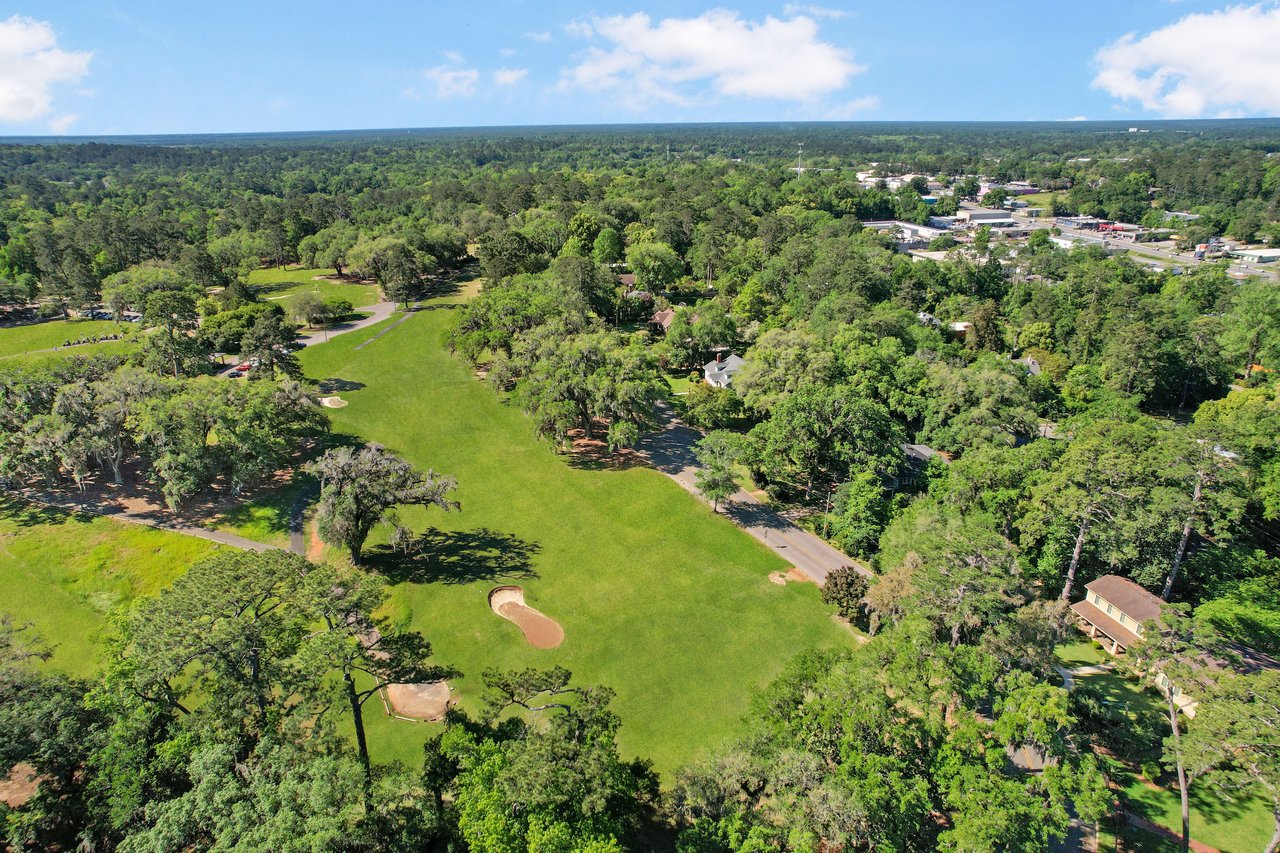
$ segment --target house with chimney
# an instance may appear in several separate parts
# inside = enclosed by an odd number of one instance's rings
[[[743,359],[732,353],[723,358],[718,352],[714,360],[704,365],[704,381],[713,387],[722,388],[728,387],[733,377],[745,363]]]

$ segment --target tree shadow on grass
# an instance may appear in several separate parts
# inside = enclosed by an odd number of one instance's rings
[[[464,584],[480,581],[531,579],[539,576],[532,566],[533,559],[542,546],[514,535],[484,528],[468,531],[446,531],[430,528],[412,542],[407,550],[381,545],[368,550],[365,556],[367,566],[393,582]]]
[[[38,525],[54,525],[64,522],[70,516],[81,515],[73,510],[62,509],[35,503],[29,503],[9,497],[0,497],[0,518],[11,521],[21,527],[28,527]],[[92,516],[84,515],[86,519]]]
[[[356,391],[364,388],[366,384],[356,381],[348,380],[336,377],[332,377],[321,380],[317,383],[318,390],[322,393],[331,394],[335,393]]]

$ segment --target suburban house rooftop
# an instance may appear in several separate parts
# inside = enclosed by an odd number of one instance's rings
[[[1087,593],[1085,599],[1072,605],[1071,609],[1084,624],[1085,630],[1095,639],[1100,634],[1110,641],[1111,653],[1118,653],[1121,648],[1129,648],[1142,640],[1142,622],[1158,617],[1164,602],[1157,596],[1130,580],[1114,575],[1105,575],[1086,585]]]

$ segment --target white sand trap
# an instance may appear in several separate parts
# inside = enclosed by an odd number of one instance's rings
[[[506,619],[519,627],[530,645],[540,649],[552,649],[558,647],[564,640],[564,631],[558,623],[541,612],[526,605],[521,587],[509,586],[494,588],[489,595],[490,606],[494,613]]]
[[[347,406],[349,403],[338,396],[328,396],[319,399],[322,406],[330,408],[342,408]]]
[[[424,721],[438,721],[444,719],[446,712],[454,702],[451,689],[446,681],[438,681],[429,683],[388,685],[385,689],[387,700],[394,714]]]

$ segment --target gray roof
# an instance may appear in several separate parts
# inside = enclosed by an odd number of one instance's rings
[[[746,361],[735,354],[731,354],[726,358],[719,361],[714,360],[704,365],[704,373],[736,373]]]

